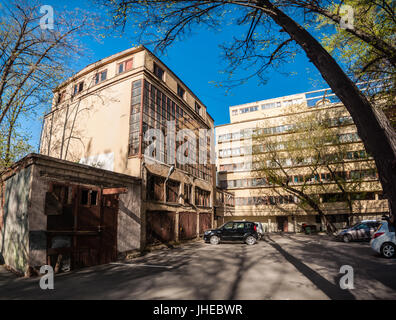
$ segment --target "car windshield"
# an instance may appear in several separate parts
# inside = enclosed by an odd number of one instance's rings
[[[224,224],[218,227],[218,229],[224,228],[225,225],[229,223],[230,222],[225,222]]]

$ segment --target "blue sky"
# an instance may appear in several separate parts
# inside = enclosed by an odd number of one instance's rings
[[[260,83],[259,79],[253,78],[247,83],[232,89],[231,93],[226,93],[225,89],[214,85],[210,81],[220,81],[225,79],[225,75],[220,72],[226,67],[221,58],[221,50],[218,46],[225,41],[232,38],[234,29],[230,27],[221,32],[210,31],[205,28],[194,30],[194,34],[180,42],[173,44],[167,51],[166,55],[158,55],[161,60],[196,94],[207,107],[208,111],[215,121],[215,126],[229,122],[229,106],[313,90],[320,88],[327,87],[320,75],[314,67],[303,54],[298,55],[294,61],[285,65],[279,70],[268,70],[268,82],[264,85]],[[131,47],[135,44],[131,36],[132,30],[127,29],[121,37],[109,36],[99,42],[90,37],[82,39],[88,53],[86,56],[81,57],[71,66],[76,72],[91,63]],[[79,7],[86,10],[92,10],[89,1],[84,2],[72,0],[67,2],[58,0],[55,5],[55,20],[57,10],[62,10],[65,5],[69,8]],[[31,121],[32,144],[38,148],[41,127],[41,118]],[[236,77],[243,75],[237,73]],[[291,72],[295,74],[283,74]]]

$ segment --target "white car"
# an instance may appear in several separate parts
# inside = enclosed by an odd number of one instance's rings
[[[257,226],[257,232],[260,240],[261,239],[262,239],[264,235],[264,231],[262,223],[258,222],[255,222],[255,223]]]
[[[395,254],[396,248],[395,227],[391,224],[386,221],[382,221],[380,226],[374,234],[370,243],[372,249],[386,258],[392,258]]]

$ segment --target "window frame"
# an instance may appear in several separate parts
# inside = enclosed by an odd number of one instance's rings
[[[153,72],[154,74],[159,80],[164,81],[165,81],[165,70],[161,67],[155,62],[153,64]],[[161,72],[161,77],[156,71],[156,70],[160,70]]]
[[[127,59],[119,63],[117,63],[116,70],[116,74],[118,75],[129,71],[133,69],[133,58],[129,58],[131,59]],[[130,69],[126,69],[127,62],[128,62],[131,61],[131,67]],[[120,66],[122,66],[122,71],[120,71]]]
[[[61,90],[63,91],[59,91],[58,94],[57,98],[57,102],[56,104],[58,105],[64,102],[65,101],[66,91],[67,90]]]
[[[184,100],[185,100],[186,92],[186,90],[179,84],[177,84],[177,96],[183,99]],[[180,94],[181,92],[182,94],[182,95]]]
[[[201,116],[201,113],[202,107],[196,100],[195,103],[195,110],[197,114]]]
[[[81,93],[84,89],[84,80],[83,80],[79,82],[75,84],[74,83],[73,90],[73,96],[75,96]],[[80,88],[81,86],[81,90]]]
[[[108,69],[104,69],[96,73],[94,77],[94,81],[95,85],[97,85],[107,80],[108,73]],[[103,73],[105,73],[105,77],[103,80],[102,77]]]

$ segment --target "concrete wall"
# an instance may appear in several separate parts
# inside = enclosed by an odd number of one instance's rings
[[[51,158],[39,155],[29,155],[18,163],[15,167],[5,171],[1,177],[2,181],[0,196],[0,242],[0,260],[19,272],[27,274],[28,267],[39,267],[46,264],[47,252],[47,216],[45,212],[45,199],[52,183],[89,186],[96,187],[128,187],[128,192],[119,196],[119,204],[117,239],[118,252],[124,252],[141,248],[141,226],[142,222],[141,209],[141,185],[140,181],[131,177]]]
[[[32,172],[32,181],[30,195],[29,218],[29,233],[30,237],[29,254],[29,265],[36,267],[41,266],[46,264],[47,237],[45,232],[47,228],[47,215],[45,215],[45,200],[46,192],[49,191],[49,180],[40,177],[40,167],[35,165],[34,164]]]
[[[128,186],[128,192],[125,194],[121,194],[119,198],[118,226],[117,237],[117,251],[120,253],[124,253],[133,250],[141,249],[142,243],[142,236],[141,231],[142,227],[142,223],[144,223],[142,215],[141,194],[141,186],[137,184]]]
[[[22,273],[26,272],[29,259],[29,220],[28,216],[29,204],[29,194],[31,183],[32,171],[32,167],[30,166],[19,171],[4,182],[2,193],[4,204],[0,210],[0,253],[3,257],[5,264]]]
[[[41,148],[40,153],[75,162],[86,162],[97,157],[104,157],[112,159],[113,164],[108,164],[106,168],[116,172],[134,175],[134,167],[128,168],[128,146],[130,111],[130,103],[132,88],[132,82],[139,79],[131,70],[128,81],[117,81],[100,88],[93,92],[89,92],[78,97],[68,105],[63,105],[45,118]],[[100,164],[88,163],[100,168]]]
[[[132,92],[132,83],[144,77],[157,82],[156,85],[163,91],[168,90],[174,100],[188,108],[194,113],[196,100],[200,105],[201,110],[199,119],[212,129],[213,121],[207,113],[206,108],[192,92],[182,82],[175,74],[153,55],[143,48],[134,48],[109,57],[87,67],[82,70],[59,87],[55,94],[51,113],[45,115],[40,149],[40,153],[46,155],[75,162],[80,162],[99,167],[102,163],[94,159],[107,159],[105,169],[138,177],[140,173],[140,159],[128,158],[130,124],[130,111]],[[118,64],[129,59],[133,59],[131,70],[118,74],[117,69]],[[153,74],[154,61],[164,69],[165,73],[163,81],[158,80]],[[107,79],[95,85],[94,79],[95,75],[102,70],[107,70]],[[73,86],[84,80],[84,87],[83,91],[73,96]],[[181,85],[186,91],[185,98],[177,97],[177,84]],[[56,100],[58,92],[66,92],[64,101],[57,105]]]

